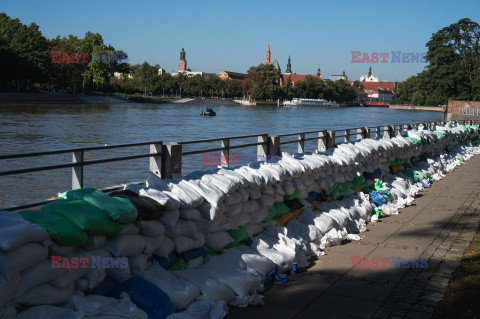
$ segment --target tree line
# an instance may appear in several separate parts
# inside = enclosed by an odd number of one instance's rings
[[[67,93],[81,93],[90,94],[95,92],[136,94],[141,93],[149,95],[221,97],[229,98],[240,97],[262,100],[290,99],[294,97],[305,98],[323,98],[340,102],[356,100],[356,91],[344,81],[324,81],[312,76],[306,76],[304,80],[293,83],[289,78],[281,86],[280,73],[271,65],[258,65],[250,68],[245,80],[221,80],[217,75],[187,77],[183,73],[176,76],[168,74],[158,74],[159,65],[151,65],[147,63],[132,65],[116,59],[106,60],[106,57],[127,57],[126,53],[106,43],[100,33],[87,32],[83,38],[71,35],[49,39],[43,36],[37,24],[33,23],[27,26],[18,19],[11,18],[4,13],[0,13],[0,77],[0,92],[23,92],[45,90]]]
[[[426,45],[428,49],[426,59],[428,64],[422,72],[408,78],[399,84],[396,93],[396,101],[400,103],[407,103],[415,105],[442,105],[447,104],[448,100],[480,100],[480,24],[465,18],[434,33]]]

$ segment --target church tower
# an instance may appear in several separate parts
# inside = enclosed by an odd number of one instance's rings
[[[317,76],[320,77],[321,75],[321,70],[319,67],[317,71]]]
[[[292,74],[291,65],[291,60],[289,55],[286,71],[285,74]]]
[[[186,54],[184,50],[184,48],[182,48],[182,51],[180,53],[179,65],[178,70],[179,74],[181,72],[185,72],[187,68]]]
[[[266,65],[269,65],[270,64],[270,60],[271,56],[270,47],[268,43],[268,45],[266,55]]]

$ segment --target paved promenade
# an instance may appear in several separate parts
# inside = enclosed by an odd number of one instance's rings
[[[290,285],[286,287],[276,286],[270,288],[264,293],[266,306],[256,306],[232,309],[229,318],[378,318],[430,318],[436,304],[442,300],[452,274],[460,263],[460,259],[465,249],[472,239],[480,220],[478,209],[480,202],[480,156],[476,155],[447,175],[443,180],[433,183],[431,188],[425,189],[418,195],[412,206],[400,210],[400,214],[382,219],[378,222],[367,225],[367,231],[361,234],[362,240],[328,248],[325,255],[318,258],[307,271],[289,277]],[[390,257],[397,256],[404,258],[428,258],[428,268],[390,268]],[[352,256],[388,258],[387,268],[352,268]]]

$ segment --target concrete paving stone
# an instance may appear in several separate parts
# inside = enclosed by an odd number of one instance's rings
[[[386,240],[385,239],[384,244],[389,245],[403,246],[412,247],[416,247],[423,252],[434,240],[437,235],[438,230],[438,226],[430,225],[405,225],[394,234]]]
[[[326,290],[326,294],[357,298],[367,300],[377,301],[380,302],[385,300],[389,294],[393,291],[393,287],[391,287],[369,283],[359,281],[355,279],[348,279],[344,278],[339,280]]]
[[[367,318],[371,318],[380,306],[380,303],[377,301],[373,301],[356,298],[353,298],[328,294],[324,294],[312,303],[308,308],[309,311],[313,311],[319,313],[323,312],[356,317]]]
[[[361,236],[364,236],[366,241],[370,243],[377,244],[382,243],[390,237],[397,231],[403,227],[403,224],[395,224],[391,223],[377,222],[378,223],[373,223],[367,227],[367,231],[361,234]]]
[[[293,318],[300,313],[302,309],[293,307],[289,307],[284,305],[271,304],[267,304],[264,306],[250,306],[242,308],[230,308],[230,313],[227,318],[232,319],[246,319],[244,318],[253,319],[262,319],[269,318],[288,319]]]
[[[296,316],[295,319],[311,319],[315,318],[336,319],[360,318],[363,318],[361,317],[354,316],[348,315],[344,315],[333,313],[328,313],[324,311],[312,311],[308,309],[306,309]]]
[[[420,312],[412,311],[407,314],[406,318],[411,319],[420,319],[431,318],[431,313]]]
[[[357,255],[353,255],[350,253],[343,253],[334,251],[330,251],[329,253],[323,256],[319,256],[312,267],[308,268],[308,272],[312,272],[320,274],[337,274],[342,275],[347,273],[352,267],[352,256],[359,256]]]
[[[274,286],[265,293],[265,303],[269,304],[269,303],[294,307],[300,308],[302,309],[312,302],[330,287],[334,282],[338,280],[337,278],[317,275],[310,273],[301,273],[294,276],[289,276],[288,280],[291,284],[285,287],[279,286]]]
[[[318,257],[320,259],[332,253],[336,253],[349,254],[352,256],[362,256],[362,257],[366,256],[378,246],[368,243],[361,241],[353,241],[345,244],[329,247],[325,249],[326,255]]]

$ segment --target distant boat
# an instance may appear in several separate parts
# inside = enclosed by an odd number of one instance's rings
[[[204,112],[199,115],[203,116],[216,116],[216,113],[212,110],[213,111]]]
[[[295,98],[291,100],[293,101],[284,101],[283,104],[285,106],[299,106],[304,107],[308,106],[321,107],[340,107],[334,102],[330,102],[324,99],[313,99],[299,98]]]

